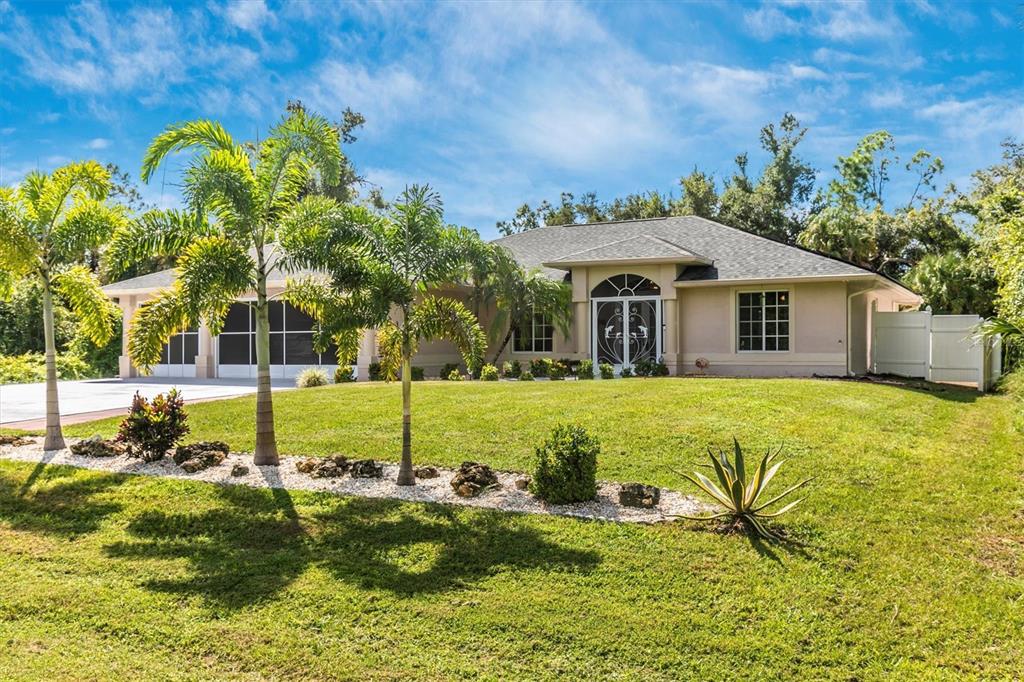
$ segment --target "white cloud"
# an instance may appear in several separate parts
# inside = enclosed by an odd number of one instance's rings
[[[987,96],[964,100],[949,98],[923,108],[917,113],[920,118],[934,121],[943,127],[947,133],[960,138],[977,138],[983,136],[1001,137],[1019,135],[1024,128],[1024,102],[1018,92],[1016,96],[1001,97]]]
[[[102,150],[107,148],[111,145],[111,140],[104,138],[95,138],[86,143],[86,148],[92,150]]]
[[[819,69],[811,66],[794,64],[789,64],[789,72],[792,77],[799,80],[807,79],[812,80],[828,80],[827,74]]]
[[[880,41],[903,35],[907,32],[901,21],[891,11],[882,16],[876,16],[873,11],[874,6],[861,2],[813,2],[809,0],[792,0],[785,3],[763,2],[760,8],[744,13],[744,23],[749,33],[762,40],[769,40],[777,36],[810,34],[818,37],[841,42],[851,42],[867,40]]]
[[[903,105],[906,100],[903,90],[898,87],[885,90],[877,90],[869,92],[866,99],[869,106],[875,109],[882,109],[898,107]]]
[[[268,8],[264,0],[232,0],[225,9],[225,16],[233,25],[245,31],[256,32],[267,22],[272,18],[272,14]]]
[[[1008,28],[1013,25],[1013,21],[1011,17],[998,10],[998,9],[994,7],[990,9],[990,13],[994,20],[1003,28]]]
[[[314,82],[308,87],[311,102],[317,110],[328,112],[339,112],[347,106],[362,113],[367,117],[367,130],[372,130],[392,122],[402,114],[415,112],[416,117],[425,113],[422,106],[414,106],[416,100],[424,95],[424,87],[414,75],[401,66],[393,65],[371,70],[362,65],[345,63],[337,60],[328,60],[319,65]]]

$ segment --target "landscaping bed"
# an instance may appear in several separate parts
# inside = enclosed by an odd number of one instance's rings
[[[460,496],[450,483],[458,470],[436,467],[437,476],[419,479],[415,486],[398,486],[395,482],[399,465],[383,463],[380,477],[344,475],[313,477],[295,465],[306,463],[306,458],[284,456],[278,466],[255,466],[249,453],[230,453],[220,461],[193,473],[169,457],[150,462],[123,454],[100,456],[75,455],[71,450],[81,441],[69,438],[69,449],[53,452],[43,452],[41,438],[31,436],[27,445],[0,445],[0,458],[19,461],[71,466],[108,472],[181,478],[225,485],[245,485],[258,488],[277,488],[329,492],[340,495],[462,505],[498,509],[511,512],[546,514],[635,523],[656,523],[704,513],[709,507],[692,497],[678,492],[662,490],[657,504],[650,508],[625,506],[618,502],[620,483],[600,482],[595,501],[570,504],[546,504],[516,484],[526,479],[522,473],[496,471],[497,485],[488,487],[475,496]]]

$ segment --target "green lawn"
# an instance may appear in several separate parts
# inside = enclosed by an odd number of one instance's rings
[[[528,469],[533,446],[558,420],[579,420],[603,440],[600,477],[685,487],[676,470],[700,462],[704,444],[727,444],[733,434],[753,450],[784,443],[790,456],[777,484],[816,475],[808,500],[785,519],[787,530],[807,542],[805,547],[764,546],[739,536],[721,536],[693,523],[639,526],[211,485],[0,462],[0,646],[0,679],[34,678],[441,679],[743,679],[1014,678],[1024,675],[1024,559],[1022,447],[1009,398],[952,389],[935,392],[836,381],[665,379],[521,384],[427,382],[414,386],[414,451],[417,462],[450,465],[472,458],[501,468]],[[395,385],[348,385],[275,394],[278,437],[284,453],[332,453],[397,459],[401,394]],[[252,397],[190,406],[194,438],[226,439],[236,450],[252,447]],[[116,420],[67,428],[71,436],[113,432]]]

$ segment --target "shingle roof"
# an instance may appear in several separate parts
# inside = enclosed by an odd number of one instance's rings
[[[711,261],[711,265],[692,265],[685,268],[682,280],[748,280],[794,278],[820,276],[862,276],[873,273],[863,268],[795,246],[788,245],[696,216],[682,216],[628,221],[544,227],[501,238],[494,242],[509,249],[526,268],[539,267],[552,278],[564,278],[565,270],[551,267],[561,260],[572,262],[581,253],[607,254],[609,262],[615,260],[616,244],[637,245],[659,240],[691,254],[698,254]],[[667,253],[671,250],[666,247],[661,253]]]
[[[650,234],[641,234],[598,245],[551,260],[552,263],[585,263],[629,260],[633,261],[654,260],[661,262],[693,262],[708,263],[708,259],[667,240]]]

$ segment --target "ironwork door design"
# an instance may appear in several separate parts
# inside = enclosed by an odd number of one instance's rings
[[[593,299],[592,351],[596,371],[599,364],[605,363],[613,365],[617,373],[626,367],[632,368],[635,363],[642,360],[657,361],[661,355],[661,320],[660,297],[623,297],[621,298]]]

